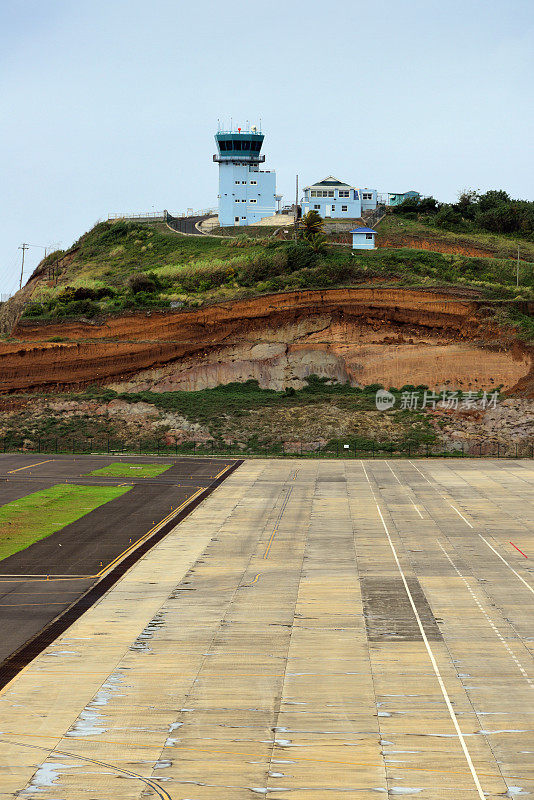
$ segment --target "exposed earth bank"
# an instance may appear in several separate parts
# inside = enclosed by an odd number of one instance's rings
[[[12,340],[0,344],[0,392],[76,390],[93,384],[110,386],[121,391],[149,390],[155,392],[203,389],[235,381],[257,380],[264,389],[300,388],[311,373],[358,387],[381,382],[385,387],[423,384],[435,389],[454,388],[466,391],[501,387],[506,391],[521,391],[524,397],[534,395],[531,349],[515,341],[512,333],[496,326],[484,305],[469,293],[381,287],[370,287],[286,292],[214,305],[192,311],[132,313],[99,321],[85,320],[40,324],[27,320],[17,323]]]

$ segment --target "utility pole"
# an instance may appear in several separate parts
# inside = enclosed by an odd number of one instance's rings
[[[298,231],[297,227],[298,223],[298,173],[296,176],[296,190],[295,201],[294,224],[294,234],[295,242],[299,241],[298,240]]]
[[[519,256],[520,250],[518,244],[517,249],[517,257],[516,276],[516,286],[518,289],[519,285]]]
[[[29,247],[28,243],[23,243],[18,249],[22,249],[22,257],[21,274],[20,278],[19,291],[22,287],[23,273],[24,268],[25,252]]]

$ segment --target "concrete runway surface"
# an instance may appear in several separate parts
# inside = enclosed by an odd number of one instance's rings
[[[355,461],[255,460],[244,463],[191,514],[123,576],[118,583],[0,693],[0,797],[51,800],[129,800],[157,797],[167,800],[238,800],[259,796],[319,800],[408,796],[452,800],[534,796],[534,542],[532,534],[534,463],[526,461]]]

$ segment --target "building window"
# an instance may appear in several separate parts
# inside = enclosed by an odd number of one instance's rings
[[[239,222],[239,216],[236,216],[235,218],[235,222]]]
[[[240,181],[236,180],[235,183],[237,185],[241,184],[240,183]]]
[[[366,235],[366,239],[369,240],[371,240],[373,238],[373,234],[371,234],[367,233]]]
[[[334,212],[336,208],[335,205],[332,205],[331,207],[331,211]]]
[[[342,205],[341,210],[343,212],[347,212],[348,208],[348,206],[346,205]]]
[[[250,185],[257,185],[257,181],[255,180],[251,180],[250,183]]]
[[[338,192],[338,196],[341,198],[348,198],[349,196],[349,191],[347,190],[339,190]]]
[[[320,204],[315,204],[314,207],[315,210],[320,209]]]
[[[245,181],[241,181],[242,184],[245,185],[248,183]]]
[[[372,193],[363,193],[362,195],[362,199],[367,200],[372,200]]]
[[[249,202],[252,203],[257,203],[257,200],[255,199],[250,199]]]
[[[311,191],[311,197],[317,197],[317,191]]]
[[[329,190],[328,193],[328,197],[334,197],[334,190]]]
[[[241,218],[242,220],[246,220],[246,216],[242,216]]]

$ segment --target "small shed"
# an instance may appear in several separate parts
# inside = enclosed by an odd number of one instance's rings
[[[352,235],[352,249],[375,249],[375,239],[376,231],[367,227],[359,227],[350,231]]]

